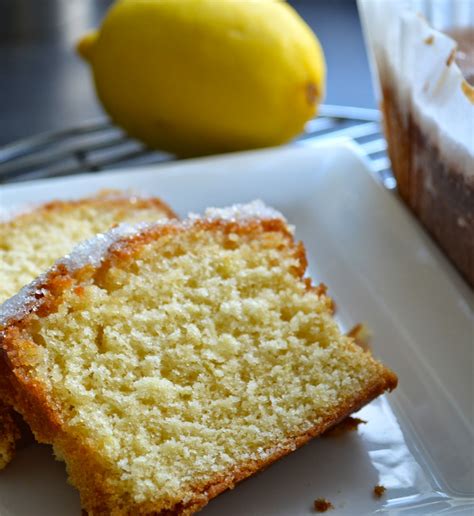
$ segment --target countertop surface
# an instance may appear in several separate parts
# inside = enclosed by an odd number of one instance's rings
[[[0,8],[0,146],[36,133],[69,127],[104,114],[96,99],[88,67],[76,54],[74,46],[78,38],[88,30],[98,26],[112,0],[1,0]],[[326,103],[374,108],[375,104],[367,59],[355,0],[294,0],[290,2],[317,34],[324,48],[328,70]]]

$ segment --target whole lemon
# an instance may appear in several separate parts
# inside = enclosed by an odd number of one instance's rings
[[[165,150],[186,156],[276,145],[289,140],[303,129],[305,122],[315,114],[316,108],[324,93],[325,65],[321,47],[314,33],[288,4],[275,0],[121,0],[116,3],[108,13],[99,31],[88,34],[78,43],[78,51],[91,65],[98,95],[104,107],[116,124],[151,147]]]

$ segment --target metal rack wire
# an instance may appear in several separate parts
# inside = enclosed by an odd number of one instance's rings
[[[97,172],[113,168],[117,169],[140,165],[160,163],[177,159],[174,155],[149,149],[139,142],[129,137],[109,120],[104,118],[87,122],[68,129],[45,133],[21,140],[0,148],[0,184],[53,177],[72,175],[85,172]],[[386,154],[386,143],[381,130],[379,111],[359,108],[322,105],[318,117],[308,122],[303,133],[294,141],[309,145],[322,138],[341,136],[351,137],[361,146],[372,161],[373,169],[380,180],[389,189],[394,189],[396,184],[390,169],[390,164]]]

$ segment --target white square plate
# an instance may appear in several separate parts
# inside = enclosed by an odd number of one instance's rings
[[[144,168],[0,187],[0,206],[7,208],[58,198],[72,198],[90,194],[104,188],[122,188],[162,196],[180,214],[260,198],[283,212],[296,228],[296,236],[306,244],[312,278],[326,283],[337,304],[339,320],[345,329],[362,320],[373,330],[373,352],[398,373],[400,382],[396,391],[369,404],[358,415],[368,422],[346,436],[315,440],[235,489],[216,498],[202,513],[208,515],[313,515],[312,502],[320,496],[329,499],[336,509],[330,514],[471,514],[474,509],[473,384],[474,305],[472,293],[395,196],[382,188],[371,176],[370,167],[355,144],[343,140],[310,146],[289,147],[193,160]],[[0,474],[0,514],[15,516],[63,516],[80,514],[78,495],[67,484],[63,466],[53,460],[49,447],[34,445],[22,450],[10,466]],[[380,500],[373,499],[372,490],[377,483],[388,489]]]

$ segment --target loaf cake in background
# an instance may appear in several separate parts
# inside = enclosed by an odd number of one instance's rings
[[[397,377],[340,331],[332,315],[332,303],[323,286],[314,287],[305,275],[306,263],[304,246],[293,241],[292,231],[280,214],[259,202],[227,208],[207,210],[205,217],[193,216],[182,222],[164,221],[151,225],[121,225],[102,236],[85,242],[1,307],[0,320],[6,329],[0,342],[3,350],[1,365],[3,393],[23,416],[40,442],[53,444],[56,455],[66,461],[70,482],[80,490],[82,505],[89,515],[192,514],[204,506],[209,500],[307,442],[386,390],[396,387]]]
[[[0,304],[18,292],[21,288],[47,269],[59,258],[67,254],[79,242],[109,229],[114,225],[124,222],[135,223],[139,221],[153,221],[163,218],[175,218],[174,212],[158,198],[143,198],[116,191],[108,191],[89,198],[72,201],[56,201],[45,204],[0,222]],[[0,399],[0,470],[4,467],[12,458],[20,433],[9,407],[2,405]]]
[[[470,285],[474,286],[474,35],[474,3],[456,0],[427,0],[423,2],[412,0],[358,0],[361,16],[369,48],[372,52],[379,81],[385,132],[388,143],[388,150],[400,195],[465,278]]]

